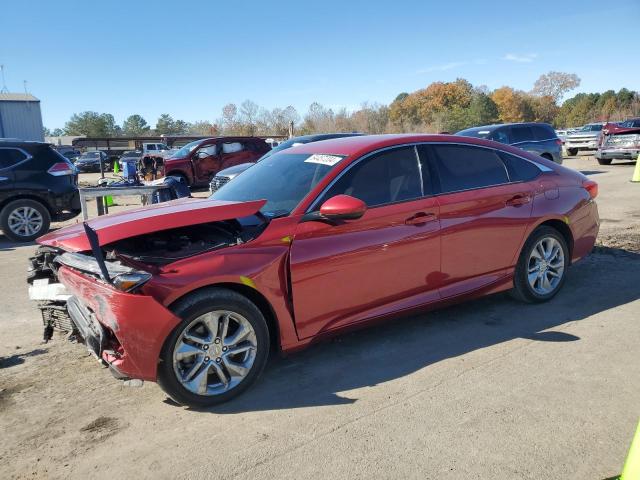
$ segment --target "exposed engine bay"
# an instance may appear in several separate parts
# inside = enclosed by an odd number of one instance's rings
[[[245,243],[255,238],[266,228],[268,221],[260,213],[248,217],[162,230],[119,240],[87,252],[66,252],[60,249],[48,246],[42,246],[37,249],[35,256],[30,258],[28,277],[30,299],[38,302],[42,315],[44,327],[43,340],[46,342],[51,339],[55,330],[69,333],[70,339],[82,341],[82,326],[75,325],[68,313],[68,302],[71,296],[56,276],[61,264],[121,288],[117,280],[121,277],[129,278],[137,273],[151,277],[151,272],[164,265],[193,256]]]

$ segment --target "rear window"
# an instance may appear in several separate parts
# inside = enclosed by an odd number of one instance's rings
[[[499,154],[503,161],[507,169],[511,182],[528,181],[535,179],[541,172],[534,164],[516,156],[501,151]]]
[[[509,180],[505,166],[494,150],[473,146],[451,145],[434,145],[439,180],[442,193],[461,191],[508,183]]]
[[[26,154],[19,150],[14,148],[0,148],[0,169],[3,169],[11,167],[27,158]]]

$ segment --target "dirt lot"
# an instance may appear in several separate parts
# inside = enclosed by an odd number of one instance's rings
[[[235,478],[413,478],[604,479],[620,472],[639,414],[640,388],[640,184],[631,184],[632,164],[598,165],[592,157],[582,156],[564,164],[581,170],[600,184],[601,248],[571,269],[564,289],[551,303],[525,307],[502,294],[441,311],[395,321],[338,338],[287,359],[272,359],[259,384],[234,403],[208,411],[194,411],[172,404],[154,383],[139,389],[124,387],[79,346],[58,338],[46,345],[39,343],[42,331],[38,310],[28,302],[25,275],[26,260],[36,247],[11,244],[0,235],[1,295],[0,338],[0,478]]]

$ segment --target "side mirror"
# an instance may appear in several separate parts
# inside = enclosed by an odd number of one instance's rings
[[[197,160],[198,159],[202,159],[206,158],[210,156],[207,152],[203,151],[198,151],[196,155]]]
[[[330,198],[322,204],[319,211],[310,213],[304,216],[302,221],[325,221],[348,220],[354,220],[363,216],[367,209],[366,205],[362,200],[346,195],[341,194]]]

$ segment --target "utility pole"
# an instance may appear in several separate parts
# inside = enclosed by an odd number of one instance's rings
[[[4,65],[0,65],[0,72],[2,80],[2,89],[0,89],[0,93],[9,93],[6,84],[4,70]]]

